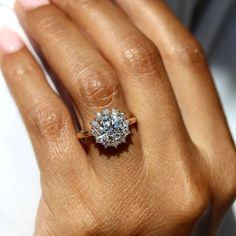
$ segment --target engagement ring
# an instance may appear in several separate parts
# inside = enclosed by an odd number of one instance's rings
[[[81,139],[87,138],[93,136],[95,137],[96,143],[102,144],[105,148],[109,147],[113,147],[117,148],[118,144],[125,143],[127,137],[130,133],[129,126],[137,122],[135,117],[127,118],[126,117],[125,113],[120,111],[115,108],[110,109],[106,108],[101,111],[96,113],[95,115],[95,119],[90,123],[91,125],[91,130],[89,131],[82,131],[78,133],[78,138]]]

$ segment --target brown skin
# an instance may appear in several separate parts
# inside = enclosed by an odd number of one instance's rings
[[[15,9],[22,24],[27,32],[37,44],[48,63],[58,76],[61,83],[70,94],[78,110],[79,117],[85,130],[90,128],[89,123],[95,112],[105,107],[115,106],[137,117],[138,123],[131,130],[133,135],[128,139],[128,144],[120,146],[118,150],[108,151],[92,143],[86,148],[78,141],[69,112],[59,96],[54,93],[48,85],[41,70],[26,48],[16,53],[1,56],[2,69],[10,89],[19,107],[32,140],[41,173],[42,197],[38,213],[35,236],[122,235],[159,235],[163,236],[180,235],[190,235],[195,225],[209,206],[209,224],[208,235],[213,235],[224,214],[236,196],[236,154],[235,149],[205,58],[199,45],[170,12],[162,1],[127,1],[54,0],[55,6],[45,6],[26,13],[18,4]]]

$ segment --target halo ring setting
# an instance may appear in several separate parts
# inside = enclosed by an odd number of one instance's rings
[[[111,109],[106,108],[96,113],[95,116],[94,120],[90,122],[91,126],[91,130],[89,131],[82,131],[78,133],[78,139],[82,139],[94,136],[96,143],[102,144],[105,148],[109,147],[113,147],[117,148],[119,144],[127,142],[126,141],[126,139],[130,132],[129,126],[137,122],[135,117],[127,118],[124,112],[122,112],[115,108],[111,108]]]

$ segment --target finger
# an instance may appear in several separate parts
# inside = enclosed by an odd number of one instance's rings
[[[143,34],[138,31],[118,8],[114,4],[109,1],[68,1],[54,0],[53,2],[59,6],[70,15],[71,18],[81,27],[87,30],[91,37],[103,54],[114,66],[119,76],[124,92],[127,103],[132,112],[138,117],[138,127],[142,142],[147,150],[154,145],[160,144],[160,140],[167,142],[174,142],[182,139],[175,139],[181,129],[182,137],[185,137],[185,130],[176,102],[174,95],[169,82],[159,54],[156,48]],[[158,137],[153,140],[153,136]]]
[[[160,50],[162,56],[179,104],[181,109],[182,114],[190,134],[195,143],[202,147],[211,148],[213,152],[218,145],[218,138],[220,137],[231,142],[231,138],[226,124],[225,119],[207,64],[204,54],[198,43],[193,37],[176,18],[170,11],[163,1],[133,1],[129,0],[125,1],[117,0],[115,2],[125,11],[132,20],[147,36],[153,40]]]
[[[1,66],[8,85],[13,95],[28,129],[41,171],[43,189],[45,194],[52,194],[55,198],[55,202],[67,192],[67,194],[72,193],[79,186],[79,181],[86,177],[83,173],[88,171],[89,167],[85,153],[82,146],[78,142],[71,118],[67,110],[60,99],[51,89],[44,78],[43,74],[39,67],[29,52],[24,46],[18,36],[4,27],[0,32],[1,36],[0,40],[1,56]],[[71,182],[71,173],[73,173],[75,178]]]
[[[25,8],[23,5],[17,4],[16,7],[17,13],[26,30],[40,48],[47,61],[58,76],[61,82],[70,94],[77,106],[83,125],[84,129],[89,130],[91,127],[90,123],[94,117],[95,113],[106,107],[115,107],[119,110],[125,112],[128,118],[130,115],[119,81],[115,73],[111,67],[101,55],[89,44],[78,30],[64,14],[57,7],[49,4],[43,7],[32,9]],[[106,157],[108,155],[101,155],[100,149],[91,143],[88,148],[91,159],[88,159],[92,162],[97,174],[104,175],[107,169],[114,174],[114,165],[119,165],[119,172],[126,171],[128,163],[141,167],[143,162],[141,148],[137,132],[133,127],[131,136],[127,145],[124,144],[122,150],[132,143],[129,147],[129,152],[125,152],[122,158],[114,158],[114,162],[109,161]],[[120,153],[114,151],[109,155],[116,156]],[[134,154],[135,158],[130,154]],[[109,168],[111,164],[113,168]]]
[[[79,110],[85,129],[89,129],[91,119],[94,118],[94,113],[105,107],[112,106],[118,107],[123,111],[128,112],[119,82],[113,70],[97,51],[89,44],[65,15],[55,7],[49,4],[46,6],[32,10],[25,10],[19,3],[16,8],[22,23],[29,34],[38,45],[42,51],[46,59],[60,78],[62,82],[73,98]]]

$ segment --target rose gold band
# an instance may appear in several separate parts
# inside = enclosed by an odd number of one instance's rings
[[[90,131],[80,131],[77,135],[78,139],[83,139],[88,138],[93,136]],[[129,126],[135,124],[137,121],[138,120],[134,117],[132,117],[128,119],[129,123]]]

